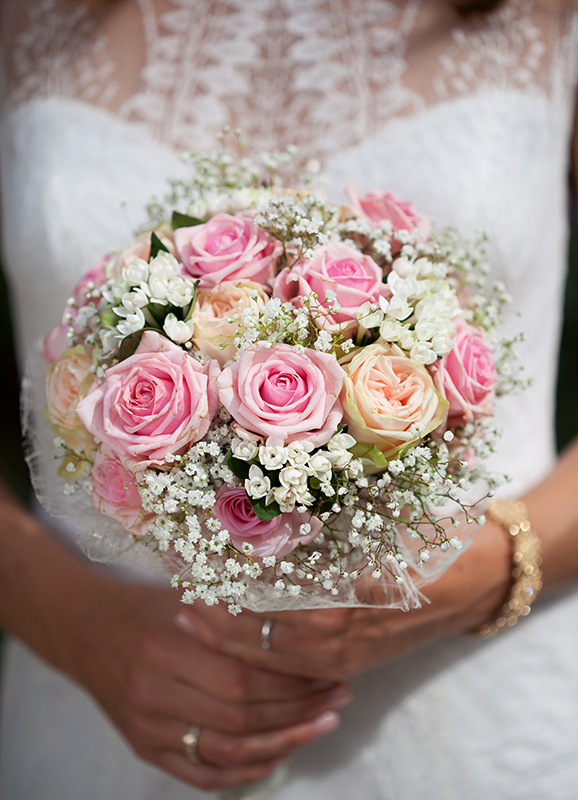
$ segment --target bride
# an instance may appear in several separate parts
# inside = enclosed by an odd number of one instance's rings
[[[480,3],[419,0],[121,0],[85,4],[71,0],[4,0],[1,13],[4,102],[0,132],[4,258],[12,288],[21,360],[57,319],[71,286],[113,243],[122,247],[143,220],[143,204],[183,170],[178,152],[211,148],[222,125],[240,126],[254,150],[280,149],[293,142],[305,157],[320,158],[334,198],[353,175],[363,191],[383,185],[444,224],[489,233],[494,276],[504,280],[522,316],[509,322],[527,335],[522,357],[533,385],[524,395],[501,402],[497,416],[504,433],[493,465],[512,476],[504,496],[524,499],[531,524],[541,538],[545,589],[529,618],[491,640],[462,635],[493,619],[510,592],[511,552],[507,532],[491,519],[453,568],[429,590],[430,603],[413,612],[353,609],[271,615],[272,626],[246,611],[236,620],[219,608],[181,607],[174,591],[127,567],[96,569],[75,552],[70,531],[41,515],[32,518],[3,491],[0,521],[0,624],[12,637],[4,656],[0,769],[1,800],[179,800],[258,781],[289,762],[287,781],[273,792],[276,800],[375,799],[575,798],[578,781],[578,594],[578,447],[573,447],[555,464],[552,432],[553,398],[566,243],[566,185],[578,64],[578,11],[571,0],[514,0]]]

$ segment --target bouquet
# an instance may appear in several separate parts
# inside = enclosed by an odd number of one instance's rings
[[[171,575],[185,602],[227,603],[231,612],[363,604],[408,608],[420,605],[420,587],[440,577],[483,519],[478,502],[492,492],[498,479],[488,474],[482,463],[493,447],[492,418],[495,398],[520,383],[510,366],[515,339],[500,335],[498,324],[507,295],[501,284],[485,292],[484,238],[469,244],[454,229],[432,234],[430,222],[409,203],[380,188],[361,197],[352,181],[346,188],[347,203],[337,207],[308,183],[313,164],[296,177],[292,152],[252,160],[223,151],[190,156],[192,179],[173,182],[166,200],[149,205],[150,225],[123,252],[107,254],[74,288],[59,325],[45,337],[46,407],[58,468],[46,499],[52,506],[57,495],[74,499],[72,519],[100,558],[145,556]]]

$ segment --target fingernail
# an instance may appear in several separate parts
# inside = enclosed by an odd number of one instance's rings
[[[352,699],[352,694],[350,689],[346,686],[339,686],[328,694],[328,700],[329,704],[336,708],[340,708],[350,703]]]
[[[312,722],[313,726],[318,734],[326,734],[334,730],[338,727],[340,720],[339,716],[334,711],[326,711]]]
[[[185,631],[194,635],[198,635],[200,631],[200,628],[196,617],[184,611],[178,613],[175,619],[176,624]]]

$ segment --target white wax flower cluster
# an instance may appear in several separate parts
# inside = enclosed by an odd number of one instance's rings
[[[267,506],[274,501],[278,503],[282,513],[291,513],[297,505],[310,506],[315,502],[315,496],[310,492],[309,479],[315,477],[319,483],[319,490],[327,497],[335,496],[335,490],[332,485],[333,471],[342,472],[346,478],[353,480],[363,475],[363,465],[359,459],[354,459],[349,449],[356,444],[355,438],[345,433],[338,433],[333,436],[324,448],[315,450],[312,444],[306,440],[293,442],[285,446],[273,443],[269,439],[265,445],[238,438],[233,439],[231,446],[232,453],[238,459],[249,462],[257,459],[264,469],[254,463],[250,467],[248,476],[244,484],[248,496],[254,499],[264,498]],[[280,486],[272,486],[271,478],[266,473],[277,470]]]
[[[433,364],[437,359],[448,354],[453,348],[454,320],[464,315],[455,290],[447,278],[448,266],[442,262],[435,262],[424,256],[413,258],[403,255],[393,262],[392,269],[387,278],[387,284],[391,293],[391,298],[379,297],[379,307],[367,302],[361,306],[358,313],[359,323],[367,329],[378,328],[382,340],[395,343],[415,361],[425,365]]]
[[[152,321],[146,307],[152,304],[184,308],[192,302],[195,290],[194,281],[179,276],[179,263],[171,253],[161,251],[149,262],[137,257],[128,267],[123,268],[121,275],[110,280],[102,293],[103,298],[113,306],[112,310],[121,320],[116,326],[119,338],[124,338],[141,330]],[[182,344],[190,340],[193,334],[193,326],[191,321],[178,320],[174,313],[168,313],[165,318],[163,328],[170,339],[178,344]]]

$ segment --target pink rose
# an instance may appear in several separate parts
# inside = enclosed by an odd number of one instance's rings
[[[412,203],[400,199],[395,195],[382,189],[376,189],[369,192],[364,198],[360,198],[355,182],[351,181],[347,185],[345,191],[354,211],[360,216],[370,221],[376,227],[381,220],[390,220],[395,230],[412,230],[415,226],[422,232],[424,239],[428,238],[431,232],[431,224],[429,219],[424,215],[419,214]]]
[[[102,258],[81,278],[73,289],[72,298],[72,304],[67,303],[60,323],[45,335],[43,342],[43,357],[48,364],[53,364],[65,351],[69,345],[67,334],[70,327],[77,333],[81,326],[77,322],[80,310],[93,300],[86,295],[94,288],[102,286],[106,281],[107,277],[105,268],[110,259],[108,255]]]
[[[310,296],[313,291],[318,297],[316,304],[322,316],[316,324],[332,332],[357,323],[357,314],[360,306],[367,301],[377,303],[380,295],[385,295],[389,292],[383,281],[383,272],[371,257],[363,254],[352,246],[339,242],[333,242],[316,248],[313,259],[303,259],[293,268],[283,270],[275,281],[273,295],[285,301],[291,300],[297,305],[302,305],[302,298]],[[326,298],[327,289],[333,291],[342,309],[337,313],[333,313],[328,310]]]
[[[423,426],[423,435],[432,431],[444,422],[448,404],[439,394],[429,373],[422,365],[407,357],[399,348],[378,341],[357,351],[345,367],[346,373],[342,397],[344,422],[348,423],[348,431],[360,444],[373,445],[388,459],[394,458],[419,438],[411,429],[416,422]]]
[[[245,212],[235,216],[223,213],[214,215],[208,222],[196,226],[179,228],[174,233],[174,240],[184,276],[200,279],[202,288],[211,287],[226,281],[254,281],[266,286],[275,276],[275,262],[282,252],[282,245],[255,223],[252,212]]]
[[[214,360],[203,366],[180,348],[158,333],[146,330],[134,355],[106,371],[106,380],[93,388],[77,408],[78,415],[88,430],[120,457],[128,468],[142,469],[150,464],[163,465],[166,455],[183,454],[189,445],[200,440],[207,432],[218,403],[215,379],[219,369]]]
[[[145,535],[149,525],[155,518],[154,514],[145,512],[142,506],[140,493],[136,481],[136,476],[127,470],[117,456],[103,446],[96,454],[91,473],[92,487],[92,499],[96,508],[103,513],[116,519],[131,533],[137,536]]]
[[[269,521],[262,521],[257,517],[243,487],[224,487],[218,491],[215,507],[215,514],[222,524],[229,532],[233,546],[238,550],[242,550],[243,541],[253,545],[252,555],[260,557],[274,555],[281,558],[293,551],[298,544],[310,542],[321,530],[322,524],[320,520],[306,513],[292,512],[279,515]],[[300,535],[300,525],[310,523],[311,531],[305,535]]]
[[[461,319],[456,324],[456,331],[453,350],[437,364],[436,382],[439,389],[449,402],[448,417],[456,423],[460,417],[466,422],[470,422],[481,417],[492,415],[497,379],[496,369],[491,348],[485,340],[481,329],[471,326]]]
[[[262,341],[247,348],[239,360],[223,370],[217,381],[221,403],[241,426],[249,431],[287,443],[305,438],[317,447],[326,443],[336,431],[342,416],[342,409],[338,399],[345,373],[333,355],[306,349],[301,353],[289,345],[277,344],[269,347]]]

